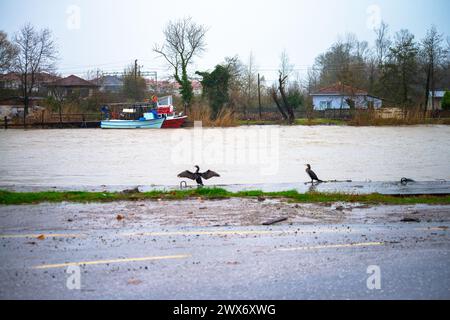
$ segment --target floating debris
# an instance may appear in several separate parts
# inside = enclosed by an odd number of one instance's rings
[[[128,280],[127,284],[128,283],[130,285],[138,285],[142,283],[142,281],[141,280],[132,278],[133,279]]]
[[[131,194],[140,193],[139,187],[135,187],[134,189],[127,189],[122,191],[121,193],[124,194]]]
[[[282,218],[277,218],[270,220],[267,221],[262,224],[262,225],[267,226],[282,222],[286,221],[289,218],[287,217],[280,217]]]
[[[416,218],[411,218],[407,217],[405,218],[404,218],[400,221],[403,222],[411,222],[420,223],[420,220]]]

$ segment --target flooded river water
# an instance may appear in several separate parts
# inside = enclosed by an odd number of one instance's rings
[[[193,166],[199,164],[203,172],[209,169],[219,172],[222,176],[206,184],[235,184],[290,183],[309,181],[303,166],[309,162],[322,180],[383,181],[398,181],[403,176],[419,181],[450,180],[450,126],[365,127],[323,126],[308,127],[252,126],[247,127],[219,129],[135,130],[118,131],[97,129],[51,130],[1,130],[0,135],[0,186],[36,186],[165,185],[179,185],[178,173],[187,169],[194,170]]]

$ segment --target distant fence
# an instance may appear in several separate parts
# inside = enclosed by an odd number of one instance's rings
[[[382,119],[401,119],[405,117],[405,113],[402,109],[398,108],[381,108],[383,109],[375,110],[375,116]]]
[[[0,119],[0,126],[5,129],[12,128],[25,128],[27,127],[38,128],[92,128],[99,127],[100,125],[102,115],[99,113],[88,113],[68,114],[50,113],[44,111],[36,113],[26,118],[18,117],[11,119],[7,117]]]
[[[294,110],[296,118],[311,118],[309,117],[318,118],[335,119],[346,120],[351,119],[353,115],[354,111],[347,109],[333,109],[321,110],[307,111],[303,109],[301,110]],[[276,107],[272,108],[262,108],[262,118],[265,120],[273,120],[280,119],[281,116]],[[257,109],[251,108],[248,112],[246,117],[250,120],[256,120],[260,117]],[[241,118],[245,118],[240,111],[239,114]]]
[[[316,110],[309,112],[302,110],[294,110],[296,118],[320,118],[342,120],[348,120],[352,118],[354,111],[346,109],[331,109],[327,110]],[[281,114],[275,109],[273,109],[269,111],[262,111],[262,120],[281,120]],[[252,110],[245,115],[241,111],[237,114],[239,119],[250,120],[259,120],[259,113]]]
[[[393,106],[391,107],[385,107],[378,109],[356,109],[352,110],[348,109],[332,109],[307,111],[303,108],[299,110],[294,110],[295,114],[297,118],[310,118],[308,117],[342,120],[351,120],[356,114],[360,115],[365,113],[383,119],[401,119],[409,116],[412,114],[417,114],[417,116],[423,116],[421,109],[414,108],[412,109],[408,108],[405,110],[400,107]],[[270,107],[262,107],[262,118],[265,120],[273,120],[282,118],[275,105]],[[251,120],[255,120],[259,119],[259,110],[255,107],[247,109],[247,114],[245,117],[240,109],[238,113],[240,118],[245,118]],[[427,112],[427,118],[450,118],[450,110],[436,110]]]

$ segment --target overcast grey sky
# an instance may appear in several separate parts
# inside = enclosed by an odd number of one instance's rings
[[[137,0],[0,0],[0,29],[12,34],[28,21],[40,28],[47,27],[53,31],[59,47],[60,59],[58,65],[60,73],[85,75],[86,70],[99,68],[106,71],[122,71],[125,66],[138,58],[145,70],[155,70],[164,75],[164,64],[152,51],[153,43],[163,41],[162,30],[169,20],[191,15],[196,22],[206,25],[210,28],[207,37],[208,48],[202,57],[197,59],[195,69],[211,69],[227,56],[239,55],[245,63],[252,50],[261,73],[270,79],[275,75],[271,70],[278,68],[280,52],[286,49],[293,64],[303,73],[318,54],[325,51],[339,36],[349,32],[355,33],[360,40],[368,40],[372,45],[374,38],[372,27],[382,19],[389,24],[392,33],[406,27],[420,40],[433,23],[446,37],[450,35],[450,0],[339,0],[231,0],[225,1],[189,0],[151,1]]]

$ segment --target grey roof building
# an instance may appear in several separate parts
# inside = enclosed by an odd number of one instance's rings
[[[106,75],[90,81],[99,86],[99,90],[102,92],[118,92],[122,91],[123,87],[123,81],[121,77],[113,75]]]

